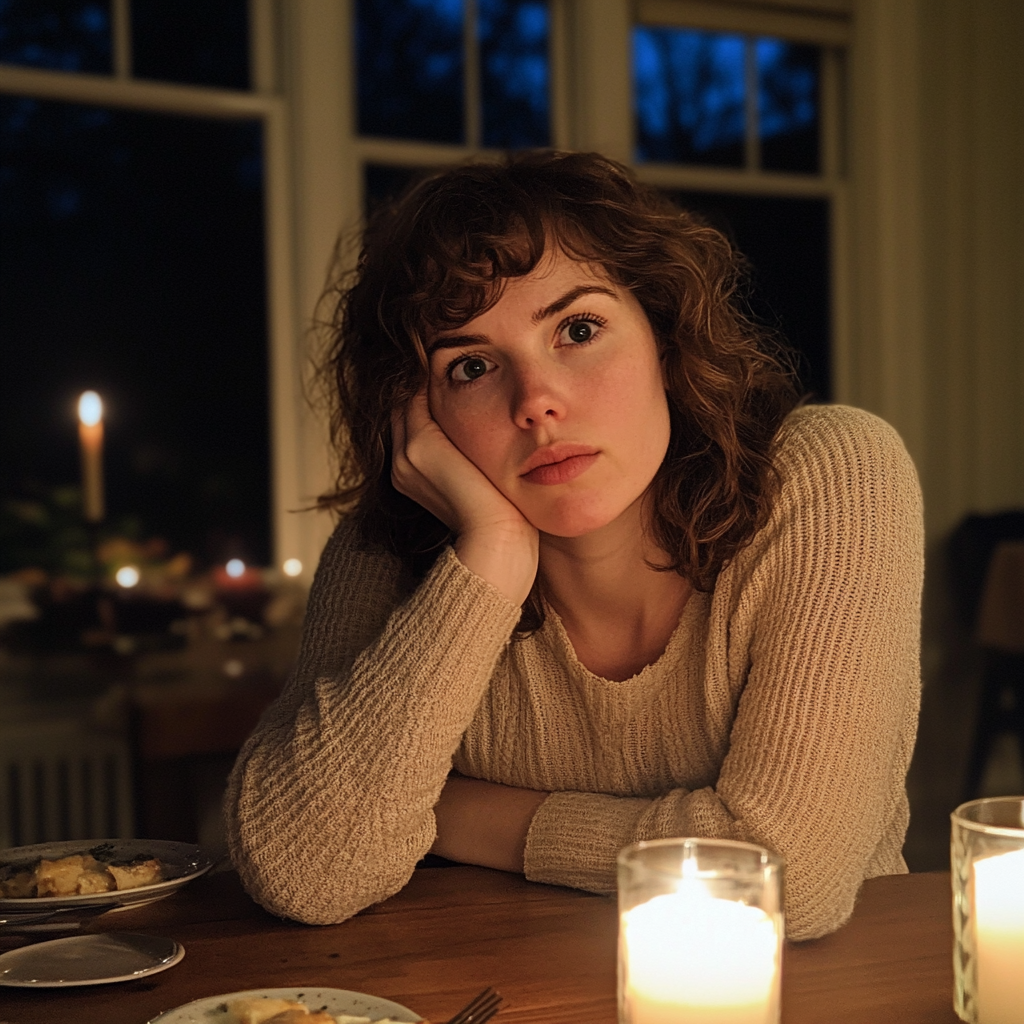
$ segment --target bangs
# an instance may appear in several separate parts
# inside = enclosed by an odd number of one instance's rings
[[[434,331],[458,328],[491,308],[501,297],[505,280],[529,275],[544,257],[548,233],[538,211],[519,204],[502,207],[480,204],[476,196],[441,196],[440,209],[432,210],[429,198],[408,242],[397,285],[404,302],[403,320],[410,332],[419,337]]]
[[[458,329],[494,306],[500,300],[506,281],[531,274],[548,252],[558,249],[573,260],[601,265],[609,276],[621,283],[620,275],[597,254],[607,247],[582,225],[578,210],[572,209],[582,198],[562,195],[553,189],[538,188],[535,180],[495,179],[491,169],[478,167],[461,168],[462,188],[452,189],[450,175],[430,178],[413,187],[396,205],[418,209],[400,245],[386,247],[402,254],[387,274],[391,299],[381,306],[382,318],[399,323],[425,363],[424,340],[437,331]],[[387,221],[394,215],[391,209],[382,214]]]

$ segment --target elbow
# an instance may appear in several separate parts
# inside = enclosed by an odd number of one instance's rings
[[[385,856],[379,847],[342,843],[333,848],[325,842],[298,841],[295,837],[268,839],[266,830],[251,822],[228,816],[228,843],[230,858],[248,895],[258,904],[276,916],[312,925],[338,924],[397,893],[409,880],[420,857],[413,849],[403,856],[400,851]]]
[[[384,871],[350,861],[336,869],[325,869],[324,865],[273,855],[273,851],[264,848],[251,852],[233,845],[231,857],[244,889],[255,902],[276,916],[311,925],[329,925],[342,923],[366,908],[381,902],[401,890],[411,877],[415,864]]]
[[[836,931],[848,922],[852,914],[862,880],[861,872],[849,872],[844,877],[819,869],[817,870],[791,870],[787,873],[785,897],[785,923],[787,940],[798,942],[821,938]]]

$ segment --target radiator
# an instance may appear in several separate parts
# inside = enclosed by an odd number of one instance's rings
[[[103,838],[133,838],[134,832],[131,768],[128,744],[123,737],[90,732],[75,720],[0,724],[0,848],[64,840]]]

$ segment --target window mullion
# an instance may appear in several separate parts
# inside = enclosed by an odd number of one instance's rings
[[[821,152],[820,156],[822,175],[828,179],[841,178],[844,169],[843,140],[844,134],[842,100],[842,57],[840,52],[832,48],[823,48],[821,62],[821,80],[819,104],[819,114],[821,129]]]
[[[569,71],[570,61],[569,39],[570,35],[568,0],[549,0],[550,22],[548,57],[550,73],[549,83],[550,140],[553,147],[562,150],[571,149],[573,144],[571,82]]]
[[[119,79],[131,79],[132,73],[131,0],[111,0],[111,21],[113,64],[114,76]]]
[[[756,44],[754,37],[747,35],[744,42],[744,51],[745,139],[745,167],[748,172],[756,173],[760,168],[761,160],[760,156],[759,129],[758,76]]]
[[[463,38],[464,56],[464,124],[466,145],[472,150],[480,149],[482,138],[482,97],[480,67],[477,0],[464,0]]]
[[[277,48],[276,44],[277,26],[273,0],[248,0],[249,33],[250,87],[255,93],[272,94],[277,93],[278,85]]]

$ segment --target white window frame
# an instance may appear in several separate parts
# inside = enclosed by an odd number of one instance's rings
[[[743,170],[643,162],[635,166],[640,179],[665,188],[698,191],[715,191],[764,196],[816,198],[828,200],[829,250],[831,391],[835,401],[848,401],[851,393],[851,357],[849,253],[849,190],[847,181],[845,87],[847,53],[853,38],[853,0],[736,0],[724,3],[713,0],[636,0],[635,23],[737,33],[752,37],[769,36],[822,47],[819,114],[821,149],[819,174],[800,174],[763,170],[749,154],[756,145],[756,91],[748,87],[747,166]]]
[[[845,254],[849,251],[848,192],[845,170],[844,72],[846,51],[852,40],[853,0],[638,0],[551,0],[551,137],[555,148],[598,150],[634,167],[640,180],[669,189],[825,199],[829,206],[831,371],[833,396],[844,401],[850,392],[849,285]],[[632,97],[632,28],[636,24],[693,28],[781,38],[822,47],[820,112],[821,170],[817,175],[763,171],[753,159],[743,169],[634,161],[635,143]],[[457,162],[471,157],[499,159],[501,153],[479,146],[479,82],[475,70],[475,34],[472,15],[466,18],[466,80],[467,142],[462,146],[360,136],[353,130],[349,142],[356,165],[351,220],[357,221],[362,207],[363,167],[369,163],[418,167]],[[748,151],[756,147],[756,91],[748,88]],[[354,98],[355,53],[351,54],[351,94]],[[465,0],[471,13],[475,0]]]
[[[175,84],[132,78],[130,0],[111,0],[112,74],[104,75],[53,71],[0,63],[0,93],[50,101],[69,102],[176,115],[229,120],[256,120],[262,125],[264,168],[264,198],[267,298],[267,331],[269,356],[272,523],[273,559],[279,567],[286,558],[299,557],[310,574],[320,548],[307,543],[301,525],[287,510],[307,505],[311,498],[298,475],[305,408],[303,398],[304,364],[297,342],[294,290],[288,106],[278,89],[275,0],[250,0],[250,91]]]
[[[362,221],[365,164],[428,166],[501,155],[479,147],[479,117],[469,118],[469,144],[456,146],[357,135],[353,0],[250,0],[251,90],[245,91],[158,83],[131,78],[130,0],[112,0],[113,74],[103,76],[0,65],[0,92],[39,98],[204,117],[259,120],[263,125],[271,436],[272,524],[274,561],[299,557],[307,584],[332,525],[328,516],[299,515],[333,484],[329,443],[312,366],[322,355],[327,335],[318,327],[331,311],[321,300],[337,255],[338,232],[355,238]],[[844,169],[840,51],[849,39],[852,0],[551,0],[551,143],[556,148],[599,151],[632,166],[634,154],[631,57],[632,26],[638,21],[777,36],[824,45],[822,111],[823,157],[820,176],[663,164],[636,164],[640,179],[665,187],[769,195],[823,197],[830,200],[833,395],[843,401],[849,393],[848,200]],[[466,110],[478,111],[479,79],[466,74]],[[468,49],[476,46],[471,21],[466,28]]]

